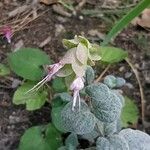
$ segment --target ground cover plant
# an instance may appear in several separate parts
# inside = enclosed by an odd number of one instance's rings
[[[19,146],[19,150],[28,150],[32,149],[49,150],[61,149],[65,150],[80,149],[80,140],[84,139],[88,140],[90,144],[89,149],[104,150],[109,149],[128,150],[132,149],[141,150],[143,149],[148,150],[150,147],[150,136],[142,131],[130,129],[122,129],[122,126],[125,127],[129,118],[122,120],[126,116],[121,116],[122,110],[129,107],[125,106],[128,98],[122,95],[122,92],[120,88],[124,86],[126,82],[123,78],[111,75],[106,76],[103,81],[99,82],[95,81],[95,72],[92,67],[98,62],[102,65],[114,64],[127,59],[128,55],[126,51],[112,46],[106,46],[115,35],[119,31],[124,27],[125,24],[120,27],[115,26],[116,30],[112,30],[104,42],[100,45],[89,42],[85,37],[79,36],[75,36],[74,39],[64,39],[63,44],[67,51],[65,55],[61,58],[59,62],[55,63],[43,52],[40,49],[26,48],[21,49],[8,55],[8,61],[11,68],[16,74],[24,79],[24,83],[15,91],[13,98],[13,103],[17,105],[25,104],[27,110],[32,111],[39,109],[46,103],[50,103],[52,108],[51,113],[51,117],[52,121],[48,125],[35,126],[28,129],[21,138]],[[148,1],[142,1],[136,8],[138,11],[136,15],[140,13],[149,3]],[[135,115],[130,119],[137,120],[137,111],[135,107]],[[128,22],[136,16],[134,15],[129,17]],[[143,6],[142,10],[137,9],[141,6]],[[52,99],[49,99],[49,95],[51,95]],[[48,83],[52,80],[52,84]],[[125,124],[121,124],[123,120]],[[7,75],[7,68],[5,68],[6,72]]]

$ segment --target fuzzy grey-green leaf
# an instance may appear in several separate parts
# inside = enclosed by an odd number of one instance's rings
[[[79,106],[76,106],[75,110],[73,112],[72,108],[72,104],[74,103],[70,102],[63,108],[61,115],[62,119],[62,125],[64,129],[69,132],[73,132],[77,134],[82,134],[80,135],[85,134],[91,132],[94,128],[96,121],[94,116],[89,110],[87,105],[83,102],[81,102],[81,109],[79,109]]]

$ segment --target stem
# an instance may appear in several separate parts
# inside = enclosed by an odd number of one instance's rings
[[[126,61],[129,65],[133,71],[138,82],[140,92],[141,102],[141,111],[142,123],[144,127],[145,117],[145,101],[144,94],[142,86],[140,79],[139,74],[137,70],[133,64],[132,64],[128,58],[125,59]]]

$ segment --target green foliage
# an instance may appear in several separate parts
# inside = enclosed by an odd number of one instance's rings
[[[123,127],[127,127],[129,124],[127,123],[135,124],[133,123],[137,123],[137,122],[139,115],[138,109],[136,105],[133,100],[128,98],[129,97],[125,97],[125,106],[123,108],[121,116],[122,124]]]
[[[66,138],[65,143],[65,145],[67,149],[68,150],[76,150],[78,145],[79,145],[78,138],[76,134],[72,133]]]
[[[132,20],[133,19],[137,16],[146,8],[150,5],[150,1],[148,0],[142,0],[139,4],[126,15],[117,23],[116,24],[111,30],[108,34],[104,40],[101,44],[103,46],[107,45],[114,37],[115,39],[115,36],[127,26]]]
[[[96,121],[95,117],[90,111],[87,105],[83,102],[81,102],[81,107],[79,110],[79,106],[76,106],[75,110],[73,112],[72,108],[72,104],[74,103],[70,102],[63,108],[63,109],[61,113],[62,121],[62,125],[65,130],[69,132],[72,132],[76,134],[81,134],[79,135],[85,134],[91,132],[94,128]]]
[[[60,133],[56,130],[52,124],[50,124],[46,126],[38,126],[32,127],[25,131],[24,135],[21,138],[21,140],[19,146],[19,150],[55,150],[62,145],[62,141]]]
[[[5,65],[1,63],[0,64],[0,76],[5,76],[10,74],[10,72],[9,68]]]
[[[61,132],[65,132],[64,133],[66,132],[62,126],[62,123],[61,112],[63,109],[65,105],[65,104],[60,105],[62,106],[56,107],[52,107],[51,115],[52,121],[52,122],[55,126],[57,129],[58,130]]]
[[[46,90],[42,91],[37,91],[34,93],[25,93],[28,91],[35,85],[35,82],[27,82],[25,83],[18,88],[15,92],[13,98],[13,103],[17,105],[22,104],[26,104],[26,109],[31,111],[34,110],[41,108],[45,103],[47,99],[47,96],[48,94]]]
[[[48,56],[44,52],[39,50],[40,49],[28,48],[23,48],[15,52],[9,54],[8,59],[9,64],[12,70],[18,75],[24,78],[25,79],[33,80],[33,81],[41,79],[41,78],[43,75],[43,70],[41,68],[42,65],[50,64],[50,60]]]
[[[108,63],[112,64],[110,63],[116,63],[121,61],[127,57],[127,52],[119,48],[111,47],[107,47],[109,46],[105,47],[107,46],[103,47],[101,45],[100,49],[101,55],[101,61]]]
[[[59,92],[58,93],[67,91],[67,87],[66,87],[64,78],[56,77],[58,78],[55,78],[52,82],[52,86],[55,92]]]

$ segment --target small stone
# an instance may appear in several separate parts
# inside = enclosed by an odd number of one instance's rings
[[[126,71],[125,76],[126,79],[131,77],[133,73],[131,72],[127,72]]]
[[[127,83],[124,85],[130,89],[134,89],[134,87],[131,83]]]
[[[79,16],[79,19],[82,20],[85,18],[83,16]]]
[[[125,70],[125,67],[123,66],[119,68],[119,71],[122,72]]]

